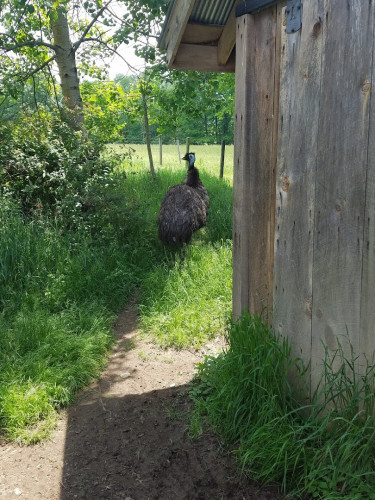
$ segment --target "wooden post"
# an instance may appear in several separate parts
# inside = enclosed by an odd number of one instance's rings
[[[177,138],[176,142],[178,154],[179,164],[181,164],[181,159],[180,144],[178,139]]]
[[[236,19],[236,92],[235,115],[234,192],[233,221],[233,313],[236,318],[246,309],[253,313],[270,313],[272,309],[274,228],[275,182],[279,83],[278,72],[280,45],[278,41],[278,17],[281,13],[280,7],[272,7],[253,15],[247,14]]]
[[[278,158],[276,188],[276,219],[274,269],[274,329],[292,340],[292,352],[294,357],[300,357],[303,352],[306,362],[310,361],[312,336],[311,326],[312,310],[312,263],[314,220],[314,205],[318,124],[319,120],[320,82],[322,51],[322,33],[321,25],[315,21],[324,18],[321,8],[322,0],[308,1],[304,3],[303,14],[303,27],[299,32],[287,34],[284,27],[281,36],[283,50],[281,55]],[[308,27],[316,23],[315,36],[311,36],[311,31]]]
[[[375,186],[374,147],[375,108],[372,104],[371,83],[374,77],[374,54],[373,35],[375,27],[375,4],[370,2],[350,2],[344,10],[340,0],[304,0],[302,28],[298,33],[283,34],[282,45],[279,139],[279,150],[277,170],[277,187],[275,249],[274,327],[291,340],[293,357],[300,357],[310,364],[311,389],[315,390],[322,374],[322,364],[325,354],[324,345],[332,356],[337,350],[339,341],[347,358],[351,356],[349,340],[359,368],[365,357],[371,358],[374,352],[375,238],[375,205],[372,194]],[[333,371],[338,370],[339,357],[334,360]],[[336,82],[346,82],[338,87]]]
[[[320,374],[319,366],[324,354],[322,339],[333,353],[337,348],[337,335],[346,355],[350,357],[349,339],[355,355],[362,353],[372,356],[375,342],[361,344],[361,312],[371,312],[373,318],[374,296],[361,297],[365,285],[360,281],[370,269],[363,265],[363,251],[368,242],[363,240],[368,225],[375,215],[367,211],[373,193],[371,189],[366,193],[366,184],[372,167],[373,159],[369,153],[369,142],[373,142],[373,135],[369,133],[369,119],[373,106],[371,102],[371,69],[373,65],[374,2],[350,2],[344,10],[339,0],[323,1],[325,25],[322,33],[325,52],[323,59],[320,102],[319,131],[317,140],[318,150],[316,165],[315,224],[313,251],[313,264],[312,367],[318,366],[312,376],[312,382],[314,387]],[[368,333],[374,338],[374,324]],[[346,82],[338,88],[336,82]]]
[[[162,135],[159,135],[159,164],[162,165]]]
[[[225,141],[223,140],[221,144],[221,149],[220,166],[220,177],[222,180],[223,176],[224,168],[225,150]]]

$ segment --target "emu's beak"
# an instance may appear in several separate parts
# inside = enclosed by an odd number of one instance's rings
[[[188,154],[189,153],[185,154],[184,158],[183,156],[182,159],[183,160],[189,161],[189,159]]]

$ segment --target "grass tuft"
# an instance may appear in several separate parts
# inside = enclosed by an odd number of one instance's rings
[[[242,472],[264,483],[278,482],[285,493],[298,497],[310,493],[314,498],[335,499],[374,498],[375,484],[375,423],[373,397],[374,366],[368,363],[361,376],[356,372],[357,360],[345,357],[342,347],[334,354],[335,361],[334,365],[327,349],[322,382],[309,404],[302,406],[294,397],[288,382],[290,371],[299,374],[302,387],[306,371],[300,360],[291,358],[290,346],[286,340],[270,331],[259,319],[245,314],[230,329],[228,335],[228,349],[217,357],[209,357],[200,365],[198,375],[199,383],[192,389],[192,396],[196,403],[193,428],[197,429],[197,412],[221,435],[227,444],[234,447]],[[331,366],[339,366],[335,371]]]

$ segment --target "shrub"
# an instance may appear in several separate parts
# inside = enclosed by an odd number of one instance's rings
[[[57,213],[62,210],[67,199],[76,196],[78,200],[85,195],[88,183],[97,178],[107,177],[110,172],[109,166],[101,161],[100,156],[102,145],[83,138],[81,132],[71,130],[64,121],[41,111],[29,116],[25,114],[19,116],[14,122],[7,122],[0,124],[0,178],[2,194],[13,197],[20,202],[24,214],[53,212]]]

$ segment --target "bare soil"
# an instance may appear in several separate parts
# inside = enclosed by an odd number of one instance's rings
[[[222,348],[220,340],[214,341],[200,352],[163,350],[139,338],[137,334],[137,313],[135,305],[131,304],[119,317],[116,326],[117,342],[100,380],[93,383],[81,393],[74,405],[61,414],[58,426],[51,440],[42,445],[23,447],[4,442],[0,443],[0,497],[9,500],[17,498],[36,500],[42,499],[55,500],[89,499],[138,500],[209,500],[230,499],[279,500],[283,498],[275,487],[262,487],[249,479],[241,478],[233,456],[221,448],[218,438],[207,432],[195,441],[188,438],[188,414],[192,404],[186,392],[195,370],[195,364],[202,360],[204,353],[215,353]]]

